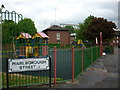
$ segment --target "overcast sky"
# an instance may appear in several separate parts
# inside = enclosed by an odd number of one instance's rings
[[[57,23],[74,24],[83,23],[84,20],[90,15],[92,15],[98,17],[103,17],[109,20],[110,21],[112,21],[118,25],[118,1],[120,0],[0,0],[0,4],[4,4],[5,8],[4,10],[15,11],[20,14],[22,14],[24,18],[31,18],[35,23],[35,25],[38,31],[42,31],[44,29],[49,27],[50,25],[55,23],[55,15],[56,17],[56,21]],[[55,10],[56,11],[56,15],[55,12]],[[56,7],[56,10],[55,9]]]

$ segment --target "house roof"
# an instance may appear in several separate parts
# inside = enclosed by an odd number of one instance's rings
[[[36,32],[43,38],[49,38],[45,33],[41,32]]]
[[[50,38],[43,32],[37,32],[32,38],[32,39],[37,37],[42,38]]]
[[[44,30],[43,29],[43,33],[45,31],[69,31],[69,29],[64,28],[57,25],[55,25],[51,26],[51,27]]]

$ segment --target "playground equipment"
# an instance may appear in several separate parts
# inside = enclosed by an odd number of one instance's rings
[[[39,56],[39,54],[43,56],[45,56],[49,53],[47,52],[48,50],[47,51],[48,45],[48,38],[49,38],[45,33],[41,32],[38,32],[31,38],[35,41],[33,43],[37,45],[34,45],[34,51],[35,49],[34,56],[37,57]]]
[[[81,46],[82,48],[86,48],[86,47],[81,39],[79,39],[77,43],[77,45]]]
[[[30,45],[29,44],[30,41],[32,36],[30,34],[26,33],[20,33],[20,34],[17,38],[16,36],[16,40],[14,41],[16,41],[15,45],[16,49],[16,56],[19,58],[24,58],[30,56],[31,53],[32,55],[32,50],[30,49],[32,49]]]
[[[16,57],[21,58],[36,57],[47,56],[48,53],[47,52],[48,39],[49,37],[45,34],[42,32],[38,32],[32,37],[30,34],[26,33],[20,33],[20,34],[17,38],[16,36],[16,41],[15,45],[16,51],[15,49],[16,55],[15,53]]]

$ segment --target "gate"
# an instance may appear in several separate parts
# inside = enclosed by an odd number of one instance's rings
[[[2,46],[1,52],[2,50],[2,58],[0,61],[0,62],[2,65],[2,71],[0,71],[1,74],[2,72],[2,83],[0,83],[0,88],[18,87],[23,86],[37,85],[44,84],[51,84],[51,59],[48,55],[47,51],[48,45],[47,47],[48,40],[47,38],[41,39],[43,38],[36,38],[30,35],[28,31],[25,30],[21,32],[22,31],[16,32],[18,29],[18,23],[24,19],[22,15],[23,14],[19,14],[14,11],[10,12],[7,10],[3,12],[2,11],[0,12],[1,20],[1,24],[0,24],[2,28],[2,43],[0,47],[1,48]],[[30,63],[31,64],[33,64],[33,62],[35,59],[37,63],[37,59],[40,63],[39,59],[44,58],[44,59],[47,58],[49,57],[49,67],[48,69],[40,70],[32,70],[34,71],[28,70],[20,71],[9,72],[10,65],[10,60],[13,60],[12,65],[21,65],[21,63],[23,63],[28,60]],[[18,60],[17,64],[15,64],[15,60]],[[20,64],[20,60],[22,60],[21,62]],[[30,62],[31,59],[32,62]],[[15,68],[17,68],[16,66]],[[35,62],[34,63],[35,65]],[[13,68],[14,70],[14,67]]]

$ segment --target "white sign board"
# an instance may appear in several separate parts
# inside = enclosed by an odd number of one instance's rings
[[[49,58],[30,58],[28,59],[10,59],[8,60],[9,64],[9,72],[16,72],[27,71],[40,70],[48,70],[49,68]]]

